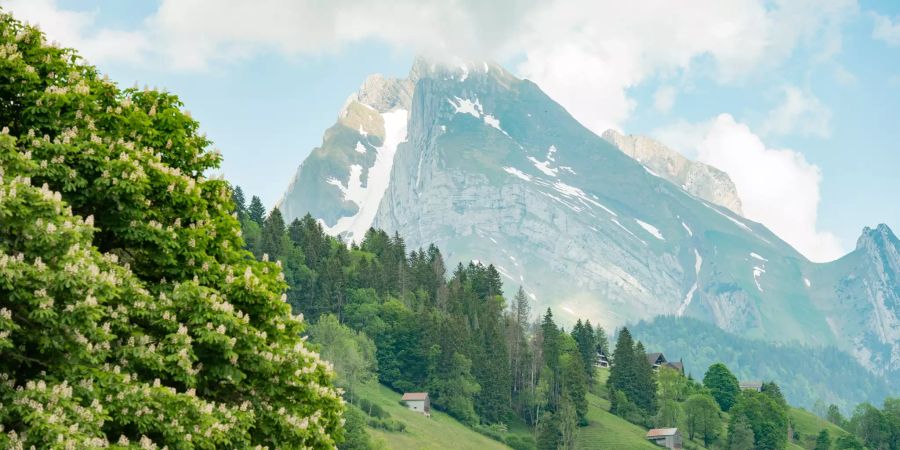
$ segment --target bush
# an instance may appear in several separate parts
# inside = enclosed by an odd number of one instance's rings
[[[406,424],[403,422],[395,419],[387,418],[382,419],[371,417],[368,420],[368,425],[373,428],[382,429],[391,432],[404,432],[406,429]]]
[[[484,425],[476,425],[472,428],[477,432],[497,441],[504,443],[506,443],[506,434],[508,431],[507,425],[500,423],[496,424]]]
[[[365,398],[358,398],[356,406],[357,406],[370,417],[378,418],[382,419],[390,417],[390,414],[379,405]],[[405,402],[404,405],[405,408]]]
[[[510,447],[515,450],[536,450],[536,444],[534,440],[531,436],[520,436],[514,435],[512,436],[508,436],[506,440],[506,444]]]

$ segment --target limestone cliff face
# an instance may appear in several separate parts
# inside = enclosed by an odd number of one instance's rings
[[[326,130],[321,147],[315,148],[301,165],[278,205],[288,222],[309,213],[321,220],[330,233],[343,235],[349,240],[360,239],[371,223],[388,183],[397,145],[405,139],[407,116],[413,90],[412,81],[385,78],[379,75],[371,75],[364,83],[358,92],[348,98],[334,126]]]
[[[623,152],[659,175],[677,185],[681,186],[688,192],[700,198],[729,209],[739,215],[743,215],[741,207],[741,202],[734,184],[727,173],[706,164],[690,160],[676,151],[649,137],[630,135],[624,135],[615,130],[610,129],[603,133],[602,137],[614,145]]]
[[[866,226],[857,242],[856,249],[845,257],[826,266],[831,279],[834,300],[830,305],[830,319],[837,332],[847,337],[852,346],[852,351],[872,372],[900,374],[900,241],[886,225],[882,224],[873,229]]]
[[[900,377],[897,238],[884,226],[865,231],[856,251],[830,264],[813,264],[763,226],[743,218],[733,184],[724,172],[691,161],[649,139],[606,133],[605,139],[585,128],[531,82],[514,77],[497,65],[473,62],[450,66],[418,60],[406,80],[370,78],[348,102],[335,126],[327,131],[322,145],[305,160],[281,204],[288,220],[311,211],[330,233],[358,240],[370,225],[403,235],[409,248],[438,244],[450,266],[475,260],[496,265],[510,292],[522,286],[534,301],[536,311],[551,305],[562,322],[584,317],[610,328],[662,314],[692,316],[743,336],[774,341],[836,346],[853,353],[861,364],[888,377]]]

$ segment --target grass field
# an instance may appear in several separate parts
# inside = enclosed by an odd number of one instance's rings
[[[478,433],[445,414],[434,410],[429,419],[398,404],[400,395],[381,385],[372,385],[359,390],[360,395],[378,404],[394,418],[406,424],[406,432],[390,432],[379,429],[369,428],[370,435],[388,449],[452,449],[471,450],[508,448],[503,444]],[[589,425],[579,429],[576,446],[580,449],[659,449],[645,439],[646,429],[609,413],[609,401],[594,393],[589,393],[587,397],[589,406],[588,415]],[[827,428],[833,440],[847,432],[803,409],[790,408],[789,414],[801,441],[789,443],[787,448],[791,450],[812,449],[819,431]],[[509,424],[510,435],[528,435],[531,431],[525,424],[518,422]],[[601,371],[597,380],[601,390],[607,374]],[[691,448],[702,448],[700,442],[692,441],[684,443]]]
[[[593,394],[588,394],[588,402],[589,406],[588,415],[589,426],[580,428],[575,448],[582,449],[660,449],[645,439],[646,430],[608,412],[609,402]]]
[[[828,430],[832,443],[837,437],[849,434],[845,430],[803,409],[795,408],[790,408],[789,415],[795,427],[795,432],[800,434],[800,448],[810,449],[814,447],[815,441],[820,431],[824,429]]]
[[[382,442],[387,449],[458,449],[463,450],[502,449],[509,448],[502,444],[478,433],[455,420],[449,416],[433,409],[430,419],[397,403],[401,395],[379,384],[367,387],[359,390],[360,396],[376,403],[386,410],[392,417],[405,423],[407,428],[405,432],[388,432],[383,430],[371,428],[367,429],[374,440]]]

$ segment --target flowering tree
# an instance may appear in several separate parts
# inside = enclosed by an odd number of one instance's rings
[[[164,447],[172,449],[333,447],[341,437],[342,398],[332,384],[333,370],[301,340],[302,317],[292,315],[283,293],[286,286],[278,263],[257,262],[244,248],[229,189],[226,182],[203,177],[221,161],[175,95],[153,90],[119,89],[78,58],[75,52],[46,43],[42,33],[0,12],[0,229],[0,448]]]

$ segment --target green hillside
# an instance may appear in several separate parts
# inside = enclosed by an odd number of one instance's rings
[[[609,404],[607,400],[592,394],[588,394],[589,411],[587,417],[589,422],[588,426],[580,428],[576,445],[577,449],[595,449],[599,448],[620,449],[649,449],[660,448],[644,439],[646,430],[608,412]]]
[[[819,432],[824,429],[827,430],[832,440],[834,440],[838,437],[848,434],[848,432],[834,424],[817,416],[814,414],[801,408],[790,408],[789,413],[793,426],[801,448],[811,449],[814,447],[816,438]]]
[[[457,449],[463,450],[504,449],[508,447],[469,428],[447,415],[433,409],[430,418],[414,412],[399,404],[399,394],[382,385],[376,385],[359,389],[359,395],[384,408],[393,418],[406,424],[406,430],[402,432],[390,432],[369,427],[368,431],[373,438],[391,449]]]

